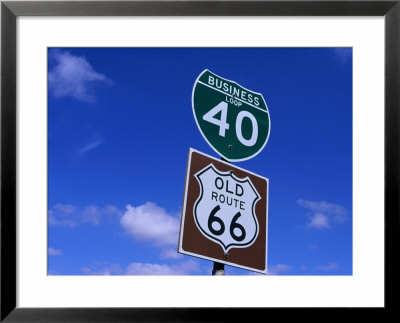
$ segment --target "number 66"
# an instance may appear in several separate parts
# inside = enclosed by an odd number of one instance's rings
[[[208,219],[208,228],[213,234],[218,236],[223,234],[225,231],[225,227],[224,223],[222,219],[216,216],[216,213],[220,210],[220,206],[218,205],[212,210]],[[234,216],[232,220],[229,228],[231,237],[236,241],[240,242],[244,240],[246,236],[246,232],[243,226],[240,224],[236,222],[242,214],[238,211],[235,216]],[[213,223],[218,223],[220,227],[216,230],[213,226]],[[240,235],[235,234],[235,229],[239,230],[240,231]]]

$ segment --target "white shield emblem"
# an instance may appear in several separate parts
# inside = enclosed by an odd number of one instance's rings
[[[212,163],[195,174],[200,186],[201,191],[199,197],[195,203],[193,213],[196,225],[202,234],[209,239],[221,245],[226,254],[230,248],[243,248],[252,245],[258,236],[259,226],[255,213],[255,206],[260,197],[254,186],[249,178],[237,178],[233,172],[222,172],[217,170]]]

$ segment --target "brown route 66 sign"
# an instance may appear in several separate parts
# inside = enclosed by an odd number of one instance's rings
[[[179,238],[178,252],[184,254],[218,262],[266,274],[267,268],[267,221],[268,199],[268,179],[197,151],[191,148],[189,152]]]

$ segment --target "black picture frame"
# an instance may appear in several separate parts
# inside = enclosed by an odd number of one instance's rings
[[[16,19],[20,16],[383,16],[385,20],[385,173],[385,304],[384,308],[365,309],[346,309],[348,315],[353,310],[362,310],[369,319],[379,318],[381,322],[386,315],[393,315],[398,306],[399,275],[398,271],[400,221],[399,216],[399,161],[400,57],[400,1],[381,0],[377,1],[337,1],[327,0],[303,1],[299,0],[285,1],[268,0],[250,1],[192,1],[24,1],[1,1],[1,242],[1,265],[0,322],[13,322],[170,322],[236,321],[245,315],[252,321],[258,316],[261,320],[267,319],[265,311],[275,311],[272,315],[280,315],[286,310],[302,313],[303,309],[208,308],[21,308],[16,307],[17,292],[16,279],[17,266],[16,261],[16,193],[17,189],[16,172],[17,155],[16,150],[16,52]],[[316,311],[326,310],[326,315],[352,319],[335,313],[337,309],[325,308]],[[320,315],[310,317],[306,314],[306,319],[314,319]]]

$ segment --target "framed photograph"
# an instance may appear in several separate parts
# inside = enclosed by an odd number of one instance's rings
[[[396,265],[399,243],[398,175],[399,171],[399,24],[400,4],[396,1],[267,1],[2,1],[1,13],[1,322],[51,321],[58,322],[113,321],[236,321],[240,312],[246,315],[265,315],[269,310],[332,309],[373,309],[377,315],[391,315],[396,309],[395,291],[399,286]]]

